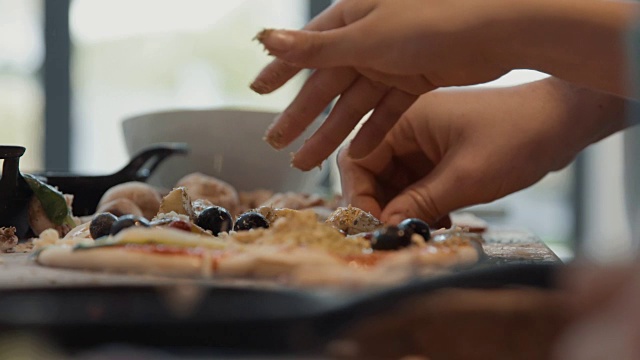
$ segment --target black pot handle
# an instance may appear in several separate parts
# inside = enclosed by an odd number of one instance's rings
[[[109,188],[122,183],[133,181],[146,181],[160,163],[170,156],[175,155],[186,155],[190,149],[186,143],[158,143],[142,150],[134,156],[126,166],[117,172],[110,175],[90,176],[49,172],[39,175],[43,177],[47,183],[58,188],[62,192],[74,195],[73,209],[74,215],[79,216],[91,215],[95,212],[100,199]]]
[[[139,181],[143,182],[147,180],[160,163],[165,159],[173,155],[186,155],[189,151],[189,146],[185,143],[162,143],[155,144],[142,150],[134,156],[126,166],[112,176],[115,178],[123,178],[123,182],[130,181]]]
[[[0,147],[0,159],[3,159],[2,174],[0,181],[0,227],[8,227],[12,226],[16,228],[16,235],[20,238],[25,238],[29,232],[28,217],[28,207],[29,201],[33,193],[19,171],[19,161],[21,156],[25,153],[26,149],[21,146],[10,146],[4,145]]]

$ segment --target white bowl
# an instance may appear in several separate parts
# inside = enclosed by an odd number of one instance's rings
[[[284,150],[276,151],[263,141],[264,133],[277,114],[272,112],[225,109],[212,110],[183,110],[149,113],[125,119],[122,124],[125,142],[129,156],[154,143],[173,142],[184,142],[189,144],[191,150],[187,156],[174,156],[164,161],[155,171],[148,182],[155,185],[170,188],[184,175],[194,172],[201,172],[222,179],[241,191],[267,189],[279,192],[291,191],[308,192],[315,192],[321,182],[327,175],[328,166],[306,172],[290,167],[290,152],[297,150],[314,129],[313,125],[298,139]]]

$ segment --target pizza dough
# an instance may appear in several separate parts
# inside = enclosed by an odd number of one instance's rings
[[[371,233],[348,235],[328,223],[318,221],[315,212],[308,210],[272,209],[278,216],[271,217],[271,227],[219,234],[216,238],[207,232],[187,231],[168,226],[130,227],[115,235],[93,240],[86,230],[86,224],[71,232],[69,237],[57,244],[41,247],[36,255],[37,264],[46,266],[114,272],[137,273],[194,278],[243,278],[275,280],[301,286],[348,286],[389,285],[418,276],[428,276],[475,264],[482,258],[482,249],[478,235],[464,233],[457,229],[439,232],[427,241],[414,233],[410,246],[388,251],[373,250],[369,238]]]

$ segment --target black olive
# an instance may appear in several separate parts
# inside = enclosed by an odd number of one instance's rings
[[[375,250],[393,250],[402,248],[410,245],[412,232],[400,229],[396,226],[389,226],[382,228],[375,231],[371,240],[371,247]]]
[[[120,217],[119,216],[118,220],[113,223],[110,230],[110,235],[115,235],[124,229],[130,227],[134,226],[138,226],[149,227],[150,225],[146,218],[134,215],[124,215]]]
[[[256,212],[246,212],[239,216],[236,220],[234,227],[234,231],[240,231],[253,229],[258,228],[269,228],[269,224],[267,219],[261,214]]]
[[[417,218],[409,218],[404,220],[398,225],[399,229],[403,230],[407,230],[420,235],[427,241],[430,239],[430,229],[428,224],[422,220]]]
[[[90,234],[93,239],[97,239],[104,236],[109,236],[111,228],[114,222],[115,222],[119,219],[116,216],[108,212],[95,215],[92,219],[90,225]]]
[[[227,232],[231,230],[233,226],[233,221],[229,212],[222,207],[216,206],[212,206],[203,210],[196,219],[196,225],[205,230],[210,230],[212,234],[217,236],[221,232]]]

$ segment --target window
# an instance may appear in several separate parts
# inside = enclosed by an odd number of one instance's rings
[[[44,53],[42,12],[43,4],[41,0],[0,0],[0,59],[0,125],[3,129],[0,133],[0,144],[23,145],[27,150],[21,161],[21,169],[26,170],[40,169],[43,165],[42,149],[43,141],[43,110],[44,100],[43,91],[38,73],[43,63]]]
[[[262,97],[252,92],[248,86],[258,70],[270,60],[252,38],[264,27],[280,27],[299,28],[307,22],[308,3],[296,0],[251,0],[226,2],[202,0],[74,0],[71,5],[70,22],[73,47],[72,70],[73,108],[72,168],[86,172],[107,173],[121,167],[128,159],[122,137],[120,123],[126,117],[145,112],[181,108],[235,107],[243,106],[278,111],[284,108],[300,86],[301,79],[292,82],[269,97]]]

